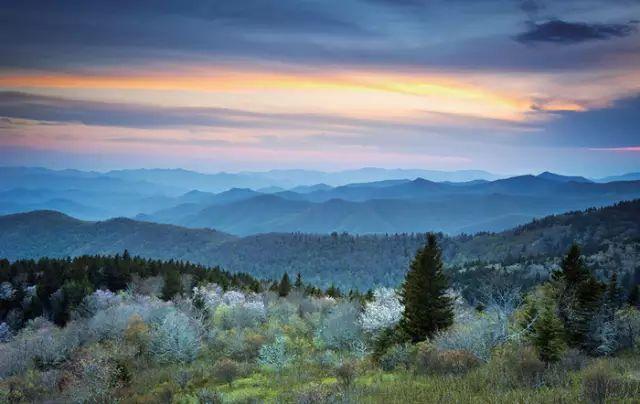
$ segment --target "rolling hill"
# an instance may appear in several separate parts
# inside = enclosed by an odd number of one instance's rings
[[[301,272],[305,279],[324,286],[333,281],[344,287],[367,288],[374,285],[396,285],[402,278],[409,262],[415,252],[424,242],[424,234],[354,235],[335,233],[327,235],[295,233],[274,233],[237,237],[210,230],[194,229],[122,219],[99,222],[80,221],[56,212],[42,211],[0,217],[0,256],[12,259],[43,256],[60,257],[84,254],[114,254],[127,248],[132,254],[155,258],[188,260],[208,265],[219,265],[228,270],[248,273],[265,278],[279,278],[285,270],[291,273]],[[481,233],[474,236],[442,237],[443,256],[448,265],[465,266],[477,262],[544,262],[562,255],[573,241],[579,242],[600,268],[623,272],[635,267],[640,257],[640,199],[604,208],[551,216],[499,233]]]

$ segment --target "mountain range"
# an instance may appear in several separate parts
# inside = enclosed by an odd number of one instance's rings
[[[564,176],[550,172],[497,179],[492,174],[479,171],[444,172],[421,170],[388,170],[373,168],[329,173],[301,170],[278,170],[259,172],[205,174],[182,170],[119,170],[106,173],[14,167],[0,169],[0,215],[37,210],[55,210],[85,220],[102,220],[115,217],[128,217],[144,221],[172,224],[193,228],[210,228],[238,235],[274,232],[299,232],[318,233],[347,232],[360,234],[437,231],[453,234],[504,230],[542,216],[591,207],[605,206],[616,202],[640,197],[640,181],[603,182],[575,176]],[[337,185],[345,180],[376,179],[372,181],[358,181]]]

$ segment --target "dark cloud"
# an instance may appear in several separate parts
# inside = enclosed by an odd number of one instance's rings
[[[523,43],[547,42],[565,44],[571,44],[594,40],[603,40],[624,37],[630,35],[636,31],[636,27],[634,23],[622,24],[599,24],[576,22],[568,22],[561,20],[551,20],[543,23],[530,23],[527,31],[516,36],[516,40]]]
[[[640,138],[638,130],[640,126],[640,94],[636,96],[620,100],[612,105],[607,107],[579,112],[571,111],[562,111],[555,113],[556,118],[546,123],[543,130],[530,140],[537,144],[545,144],[551,146],[592,148],[611,148],[636,146],[640,145]]]

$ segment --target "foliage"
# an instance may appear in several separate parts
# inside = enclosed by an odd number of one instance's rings
[[[431,337],[438,331],[445,329],[453,323],[453,315],[451,299],[446,294],[448,283],[443,271],[443,267],[440,250],[437,244],[435,235],[429,234],[427,241],[427,245],[419,251],[411,265],[402,288],[402,303],[405,307],[400,325],[413,342],[417,342]]]
[[[395,326],[399,321],[402,315],[404,308],[400,301],[400,299],[395,290],[388,288],[377,288],[373,293],[373,300],[366,302],[364,309],[360,317],[360,323],[364,331],[371,333],[377,333],[385,329]]]

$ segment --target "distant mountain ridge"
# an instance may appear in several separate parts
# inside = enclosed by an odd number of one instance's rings
[[[550,172],[497,179],[469,179],[492,176],[480,171],[447,172],[423,170],[391,170],[372,168],[329,173],[306,170],[277,170],[258,172],[203,174],[184,170],[119,170],[105,173],[13,167],[0,170],[0,215],[37,210],[56,210],[86,220],[102,220],[112,217],[131,217],[142,220],[180,225],[196,228],[209,227],[239,235],[277,231],[295,231],[325,233],[344,231],[363,234],[423,231],[427,228],[452,234],[477,231],[499,231],[528,221],[536,217],[594,206],[603,206],[622,200],[640,197],[640,182],[633,181],[596,183],[582,177],[558,175]],[[465,180],[461,182],[439,181],[443,179]],[[335,184],[348,179],[354,181],[341,185]],[[376,179],[366,183],[361,179]],[[274,198],[261,198],[269,194]]]
[[[333,231],[365,234],[371,233],[421,232],[427,229],[453,234],[481,231],[500,231],[529,221],[534,218],[568,211],[608,205],[622,200],[640,198],[640,182],[593,183],[589,181],[576,181],[572,178],[550,179],[539,176],[527,175],[498,180],[454,184],[434,182],[419,178],[412,181],[398,180],[349,185],[314,191],[302,194],[288,191],[268,195],[245,193],[233,202],[202,204],[199,211],[195,205],[181,206],[152,214],[138,215],[138,219],[169,223],[190,227],[209,227],[240,235],[270,232],[292,232],[329,233]]]

